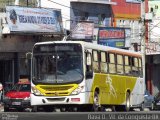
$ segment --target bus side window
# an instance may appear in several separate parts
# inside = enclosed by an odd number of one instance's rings
[[[115,54],[111,53],[109,53],[109,73],[116,73],[116,69],[115,60]]]
[[[132,57],[132,72],[133,76],[139,76],[138,63],[138,58],[136,57]]]
[[[138,58],[139,64],[139,69],[140,77],[144,76],[143,75],[143,73],[142,70],[143,72],[142,67],[142,59],[140,58]]]
[[[99,58],[98,51],[95,51],[94,49],[93,54],[93,71],[95,72],[99,72]]]
[[[129,58],[129,56],[124,56],[124,62],[125,66],[124,64],[125,68],[125,73],[126,75],[130,75],[131,73],[131,68]]]
[[[86,52],[85,54],[86,64],[86,78],[92,78],[93,76],[92,63],[92,56],[90,52]]]
[[[123,56],[121,55],[117,55],[117,73],[120,74],[124,74],[123,61]]]
[[[100,64],[101,72],[103,73],[107,73],[108,68],[106,60],[106,53],[105,52],[101,52],[101,60]]]

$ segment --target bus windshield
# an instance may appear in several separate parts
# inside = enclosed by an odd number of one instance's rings
[[[32,79],[35,84],[38,83],[55,84],[74,83],[80,82],[83,80],[83,76],[82,53],[82,48],[80,44],[62,44],[54,43],[56,44],[37,45],[35,46],[33,50],[32,73]]]

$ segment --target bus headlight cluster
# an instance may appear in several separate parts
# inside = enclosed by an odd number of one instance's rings
[[[71,95],[78,95],[84,88],[84,86],[80,86],[78,87],[74,90],[72,91]]]
[[[32,87],[31,87],[33,92],[35,95],[42,96],[43,94],[34,86]]]

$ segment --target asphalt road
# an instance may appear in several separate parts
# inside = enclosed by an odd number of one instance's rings
[[[160,111],[148,111],[147,109],[144,111],[140,111],[136,110],[131,112],[27,112],[18,112],[14,111],[10,112],[4,112],[3,110],[3,106],[0,106],[0,120],[160,120]]]
[[[153,111],[147,112],[143,111],[140,112],[105,112],[84,112],[86,113],[80,112],[64,112],[66,113],[60,112],[53,112],[49,113],[45,112],[1,112],[0,115],[0,119],[3,120],[160,120],[160,111]]]

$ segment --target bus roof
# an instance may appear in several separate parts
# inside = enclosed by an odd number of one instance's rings
[[[142,53],[140,52],[136,52],[131,50],[127,50],[119,48],[118,48],[107,46],[102,45],[94,43],[87,42],[81,41],[49,41],[45,42],[38,42],[34,45],[47,44],[62,43],[78,43],[84,46],[85,48],[99,50],[104,51],[108,51],[112,53],[120,54],[125,55],[138,57],[142,57]]]

